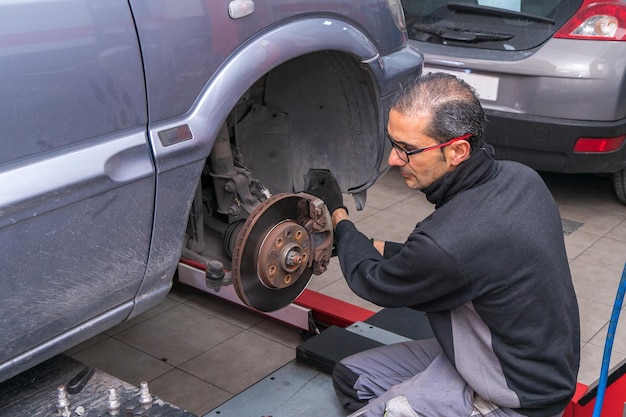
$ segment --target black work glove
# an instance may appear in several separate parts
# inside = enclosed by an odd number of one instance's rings
[[[324,201],[331,215],[336,210],[340,208],[347,209],[344,205],[342,195],[337,182],[333,175],[327,170],[317,169],[319,170],[310,170],[308,174],[309,182],[306,192],[319,198]]]

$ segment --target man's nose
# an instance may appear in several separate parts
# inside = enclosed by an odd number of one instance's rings
[[[388,164],[391,166],[403,166],[408,162],[406,162],[400,158],[396,150],[392,149],[389,155],[388,160]]]

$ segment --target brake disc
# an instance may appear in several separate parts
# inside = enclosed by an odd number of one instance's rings
[[[314,272],[317,275],[325,271],[331,256],[332,246],[332,225],[329,212],[323,202],[318,198],[304,193],[296,194],[276,194],[258,205],[250,215],[239,232],[234,247],[232,259],[232,276],[235,289],[240,299],[248,306],[261,311],[273,311],[288,305],[304,290]]]

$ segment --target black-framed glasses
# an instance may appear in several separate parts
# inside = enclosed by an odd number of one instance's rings
[[[408,151],[402,148],[391,136],[387,131],[385,131],[386,135],[390,142],[397,155],[403,162],[408,163],[409,161],[409,157],[412,155],[418,154],[423,152],[447,146],[457,141],[468,139],[473,134],[468,133],[458,137],[449,140],[449,141],[439,144],[423,148]]]

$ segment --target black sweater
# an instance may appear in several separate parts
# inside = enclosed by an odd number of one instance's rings
[[[434,332],[446,355],[472,389],[487,400],[529,416],[538,417],[552,416],[563,410],[574,393],[579,362],[579,314],[565,250],[559,212],[550,192],[536,172],[518,163],[494,160],[489,148],[482,147],[474,151],[470,159],[424,190],[429,201],[435,204],[436,211],[417,225],[404,244],[386,243],[384,258],[375,250],[367,237],[359,232],[350,221],[339,222],[336,229],[338,255],[344,275],[351,289],[362,298],[385,307],[408,306],[426,312]]]

